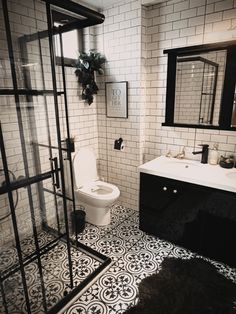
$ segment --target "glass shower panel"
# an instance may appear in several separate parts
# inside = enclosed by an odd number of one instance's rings
[[[55,114],[54,101],[52,96],[32,96],[32,103],[26,103],[28,109],[26,113],[30,126],[30,137],[31,137],[28,141],[33,150],[34,158],[34,163],[36,174],[44,173],[51,170],[52,166],[52,159],[56,157],[59,158],[58,150],[57,131]]]
[[[18,228],[19,237],[21,242],[21,249],[23,257],[25,258],[29,255],[35,252],[36,250],[34,239],[34,231],[38,235],[42,229],[42,218],[40,204],[39,200],[38,187],[35,183],[31,185],[17,190],[19,198],[19,201],[15,209]]]
[[[9,15],[9,19],[11,27],[11,33],[13,48],[18,88],[22,89],[37,90],[44,90],[45,88],[43,73],[41,65],[42,61],[42,50],[45,57],[46,51],[49,57],[49,49],[46,49],[45,42],[42,46],[38,38],[42,37],[48,39],[47,31],[46,10],[45,4],[40,1],[25,0],[23,8],[19,11],[19,5],[15,2],[9,0],[8,3]],[[49,85],[49,77],[47,77],[47,90]],[[47,67],[47,71],[50,71],[50,67]]]
[[[0,96],[1,115],[0,119],[2,126],[4,142],[5,142],[6,156],[7,157],[9,170],[13,172],[16,179],[20,176],[25,176],[25,167],[23,155],[23,150],[21,141],[22,137],[22,134],[27,132],[27,124],[23,133],[21,128],[18,123],[18,117],[19,111],[16,107],[15,98],[12,96]],[[31,173],[32,175],[32,168]]]
[[[5,310],[3,302],[1,302],[0,307],[0,313],[27,313],[27,311],[23,312],[21,310],[21,304],[25,304],[25,297],[23,293],[21,292],[25,291],[23,289],[22,279],[20,271],[16,271],[12,276],[6,278],[2,283],[6,304],[7,312]]]
[[[0,89],[10,89],[13,87],[11,73],[11,69],[8,51],[6,36],[6,31],[5,27],[3,11],[2,4],[2,0],[0,0]]]
[[[42,212],[41,205],[39,201],[39,197],[38,188],[37,184],[33,184],[25,188],[16,189],[12,192],[13,196],[14,208],[16,219],[17,230],[20,242],[20,248],[23,259],[36,251],[34,240],[34,231],[40,239],[40,234],[42,231]],[[14,266],[16,261],[18,260],[16,247],[15,246],[15,231],[12,225],[12,218],[11,214],[10,205],[8,202],[8,198],[5,194],[0,196],[1,198],[6,197],[7,199],[5,209],[5,216],[8,215],[10,216],[2,221],[2,226],[5,234],[4,239],[1,239],[1,243],[3,244],[3,251],[6,252],[5,248],[7,248],[8,252],[12,257],[7,256],[10,261],[11,262],[3,263],[2,268],[6,271],[10,267]],[[41,240],[38,245],[42,244]]]
[[[32,177],[41,173],[40,167],[38,167],[40,161],[37,154],[38,142],[48,145],[48,131],[45,125],[47,118],[44,103],[44,97],[31,97],[30,102],[27,96],[19,96],[19,103],[16,107],[14,96],[0,96],[1,112],[1,118],[4,140],[7,143],[6,148],[6,153],[9,165],[9,169],[14,171],[16,178]],[[50,162],[48,157],[47,162],[47,169],[50,170]],[[39,136],[41,141],[37,140]]]
[[[43,184],[43,188],[44,194],[43,193],[44,201],[44,220],[49,227],[52,228],[62,234],[66,233],[65,232],[65,218],[64,213],[63,200],[61,191],[60,186],[56,191],[57,195],[53,193],[53,188],[52,181],[50,180],[44,180]]]

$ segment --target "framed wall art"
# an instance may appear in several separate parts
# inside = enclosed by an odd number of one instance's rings
[[[128,82],[126,81],[122,81],[120,82],[107,82],[106,85],[106,115],[107,117],[116,118],[128,118]]]

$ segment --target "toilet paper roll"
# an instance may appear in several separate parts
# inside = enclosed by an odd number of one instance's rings
[[[121,149],[119,150],[124,151],[124,147],[125,149],[124,141],[121,146]]]

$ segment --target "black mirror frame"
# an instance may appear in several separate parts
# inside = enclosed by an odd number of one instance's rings
[[[232,127],[231,124],[234,97],[236,84],[236,40],[218,43],[199,45],[186,47],[173,49],[164,50],[164,54],[168,54],[167,73],[166,101],[165,121],[161,126],[170,126],[179,127],[194,128],[209,129],[232,130],[236,130],[236,127]],[[219,122],[219,126],[208,125],[190,124],[178,123],[174,123],[174,115],[175,95],[176,73],[176,65],[178,56],[184,56],[198,53],[202,53],[217,50],[226,50],[227,54],[226,59],[225,75],[224,80],[222,94],[220,107]]]

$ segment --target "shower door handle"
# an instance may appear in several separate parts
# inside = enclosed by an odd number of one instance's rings
[[[55,173],[55,184],[53,185],[57,186],[55,187],[59,189],[60,187],[59,172],[58,163],[58,159],[59,158],[55,157],[51,159],[50,159],[53,163],[53,169],[54,173],[53,176]]]

